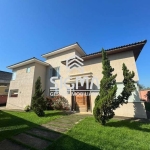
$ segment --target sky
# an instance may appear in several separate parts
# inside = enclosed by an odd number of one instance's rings
[[[99,51],[103,48],[107,49],[132,43],[147,39],[148,41],[142,51],[137,61],[136,61],[139,77],[139,82],[146,86],[150,86],[150,60],[149,62],[150,54],[150,9],[149,10],[150,0],[78,0],[10,0],[0,0],[0,70],[12,72],[6,67],[13,64],[36,56],[39,59],[44,60],[40,55],[68,45],[78,42],[85,51],[88,54]]]

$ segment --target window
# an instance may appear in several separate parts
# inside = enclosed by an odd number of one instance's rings
[[[51,75],[51,77],[59,77],[60,76],[59,71],[59,67],[55,67],[57,68],[52,68],[50,69]]]
[[[20,90],[16,89],[13,89],[15,90],[10,90],[10,95],[8,96],[13,97],[18,97],[18,91]]]
[[[30,67],[27,67],[26,69],[26,73],[29,73],[30,71]]]
[[[8,93],[9,89],[5,89],[5,93]]]
[[[16,78],[16,72],[13,72],[12,79],[13,80],[17,79]]]

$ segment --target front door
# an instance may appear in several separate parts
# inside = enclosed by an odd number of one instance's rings
[[[71,108],[74,112],[74,110],[76,111],[83,112],[87,112],[89,111],[91,107],[90,106],[90,96],[87,94],[89,94],[86,89],[86,85],[82,86],[78,86],[78,87],[77,91],[75,88],[72,96],[72,108]]]
[[[76,95],[75,97],[76,111],[83,112],[87,112],[87,98],[84,92],[81,93],[80,91],[80,94]]]
[[[75,98],[74,96],[75,102],[75,110],[81,112],[87,112],[87,103],[86,90],[85,92],[86,88],[84,84],[84,86],[80,86],[79,84],[77,91],[76,92]]]

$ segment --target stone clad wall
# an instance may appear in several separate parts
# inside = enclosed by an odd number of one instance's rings
[[[8,108],[23,109],[24,109],[25,106],[30,105],[31,101],[33,85],[33,79],[34,75],[35,65],[33,62],[32,64],[23,66],[21,67],[19,67],[13,70],[14,71],[16,71],[16,78],[15,80],[11,80],[9,90],[8,96],[7,103],[6,107]],[[15,90],[13,89],[17,89],[19,90],[18,97],[10,97],[10,90]],[[30,72],[28,73],[26,73],[26,68],[29,67],[30,67]]]

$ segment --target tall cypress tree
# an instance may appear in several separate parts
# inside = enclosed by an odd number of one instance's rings
[[[103,71],[102,72],[103,76],[100,82],[100,89],[99,94],[96,99],[95,101],[95,105],[94,110],[93,112],[96,120],[102,124],[105,124],[107,120],[108,120],[114,116],[114,114],[113,110],[111,106],[112,106],[112,102],[113,100],[116,96],[117,87],[115,78],[116,78],[117,75],[116,74],[114,75],[111,73],[115,70],[111,67],[110,62],[105,51],[102,48],[102,67]]]
[[[112,73],[114,70],[110,65],[110,61],[109,61],[106,53],[103,48],[102,50],[102,66],[103,72],[102,70],[103,78],[101,79],[100,86],[100,91],[98,96],[96,97],[95,102],[95,106],[93,111],[95,119],[99,122],[104,125],[105,123],[115,115],[114,110],[119,107],[120,103],[122,105],[127,103],[129,98],[134,90],[135,90],[134,80],[133,79],[134,75],[135,75],[133,71],[131,72],[128,70],[125,64],[124,63],[122,67],[124,79],[123,80],[124,87],[121,93],[117,98],[116,96],[117,88],[116,81],[115,79],[117,75],[112,75]]]
[[[128,103],[128,101],[129,97],[131,96],[133,91],[136,89],[134,83],[135,83],[133,79],[135,75],[135,74],[132,70],[132,72],[128,70],[126,65],[123,63],[122,67],[124,79],[123,80],[124,87],[120,95],[115,99],[114,100],[113,105],[114,109],[119,107],[120,103],[121,105],[126,104]]]
[[[37,80],[35,83],[35,92],[33,97],[32,98],[31,107],[35,113],[39,116],[44,116],[45,115],[44,110],[46,106],[43,94],[44,92],[43,90],[42,92],[41,79],[39,76]]]

